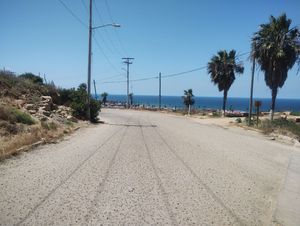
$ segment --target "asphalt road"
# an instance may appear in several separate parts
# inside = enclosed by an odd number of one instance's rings
[[[57,144],[46,145],[29,152],[11,158],[0,163],[0,225],[160,225],[269,225],[273,222],[279,194],[284,183],[291,155],[295,148],[275,142],[255,133],[236,128],[227,128],[211,125],[205,125],[191,119],[159,113],[104,109],[100,116],[105,123],[82,129],[67,139]]]

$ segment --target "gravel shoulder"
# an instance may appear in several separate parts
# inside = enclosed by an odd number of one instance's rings
[[[101,118],[105,123],[82,129],[78,131],[68,139],[57,144],[46,145],[7,160],[0,162],[0,225],[63,225],[86,224],[97,225],[101,223],[105,225],[147,225],[151,224],[170,225],[270,225],[281,206],[277,200],[283,190],[290,167],[290,159],[297,152],[296,148],[269,140],[260,135],[237,128],[224,128],[219,126],[203,124],[188,118],[150,112],[104,109],[101,114]]]

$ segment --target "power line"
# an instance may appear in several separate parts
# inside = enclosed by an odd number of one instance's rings
[[[98,80],[99,81],[103,81],[108,80],[114,78],[121,77],[125,77],[125,75],[123,74],[119,74],[117,75],[106,77],[102,79]]]
[[[98,48],[103,55],[106,60],[115,71],[120,74],[120,70],[119,72],[118,70],[112,63],[104,52],[95,36],[93,36],[93,38]]]
[[[88,29],[88,26],[74,13],[62,0],[58,0],[69,13],[83,26]]]
[[[89,11],[86,4],[84,0],[81,0],[81,2],[86,11],[87,15]]]
[[[109,39],[110,44],[113,48],[115,51],[112,50],[107,44],[105,40],[102,36],[100,32],[100,30],[98,33],[103,42],[104,42],[111,53],[113,54],[117,53],[118,56],[116,57],[121,57],[122,55],[115,45],[109,34],[109,33],[105,26],[104,28],[103,28],[106,34],[108,41]],[[94,4],[96,11],[97,14],[102,25],[103,23],[104,25],[104,22],[101,15],[100,11],[97,6],[96,3],[96,1],[94,0]],[[113,20],[112,23],[114,23]]]
[[[207,66],[203,66],[201,67],[189,70],[176,73],[164,75],[165,76],[161,76],[161,78],[165,78],[176,77],[181,75],[188,74],[193,72],[202,70],[207,68]],[[151,76],[139,79],[134,79],[129,81],[132,82],[145,81],[148,80],[157,79],[160,77],[156,76],[149,77]],[[128,82],[123,80],[121,81],[117,81],[103,82],[104,84],[121,83]],[[247,52],[239,54],[235,57],[237,58],[241,56],[243,56],[248,54],[251,52]]]
[[[123,43],[120,38],[119,34],[117,30],[114,30],[115,33],[119,43],[122,49],[125,54],[125,55],[129,55],[124,47]],[[111,22],[114,22],[113,16],[112,16],[110,8],[107,0],[105,0],[105,4],[108,12],[108,14],[111,20]]]

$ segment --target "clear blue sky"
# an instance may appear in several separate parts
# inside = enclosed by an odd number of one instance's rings
[[[267,22],[270,15],[277,16],[284,12],[293,20],[292,26],[300,24],[300,0],[256,0],[250,1],[230,0],[226,1],[220,0],[185,0],[106,0],[95,0],[100,16],[94,6],[94,26],[114,22],[121,24],[121,28],[104,28],[96,30],[94,36],[100,45],[101,49],[93,41],[93,62],[92,79],[96,80],[98,92],[106,91],[111,94],[126,94],[126,83],[103,84],[103,79],[115,75],[124,75],[106,81],[117,81],[126,79],[121,58],[127,56],[136,58],[131,66],[131,79],[137,79],[152,76],[157,76],[160,71],[163,75],[175,73],[205,66],[214,53],[222,49],[234,49],[239,53],[249,52],[251,37],[261,23]],[[0,26],[1,30],[0,53],[0,68],[4,67],[19,74],[25,72],[46,74],[47,79],[62,87],[76,87],[79,83],[86,82],[87,70],[88,30],[77,21],[63,6],[58,0],[0,0]],[[181,76],[162,80],[163,95],[182,95],[184,89],[192,88],[196,96],[222,96],[217,87],[212,84],[206,70],[202,70]],[[244,74],[238,77],[229,92],[229,97],[249,97],[251,67],[245,55],[239,59],[244,62],[245,70]],[[299,98],[300,72],[297,76],[297,65],[289,73],[285,86],[279,90],[278,98]],[[157,95],[158,91],[158,80],[153,80],[131,83],[130,90],[135,94]],[[89,0],[62,0],[84,23],[88,24],[88,14],[86,8]],[[257,71],[255,75],[255,83],[254,96],[259,97],[270,97],[270,89],[266,87],[262,73]]]

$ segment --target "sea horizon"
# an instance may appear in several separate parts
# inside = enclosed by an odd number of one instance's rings
[[[223,102],[223,97],[216,97],[194,96],[195,103],[192,107],[195,109],[221,109]],[[292,98],[276,98],[275,111],[300,111],[300,99]],[[227,102],[226,109],[229,110],[248,111],[249,107],[250,97],[228,97]],[[159,103],[158,95],[133,95],[133,105],[141,105],[153,107],[158,107]],[[182,100],[182,96],[169,96],[165,95],[161,97],[161,107],[166,108],[173,108],[180,109],[185,108]],[[261,98],[253,97],[253,105],[255,101],[261,101],[262,105],[260,109],[262,111],[269,111],[271,106],[271,98]],[[120,94],[108,94],[107,101],[119,102],[125,104],[127,100],[127,96]],[[97,95],[98,99],[101,99],[101,95]]]

